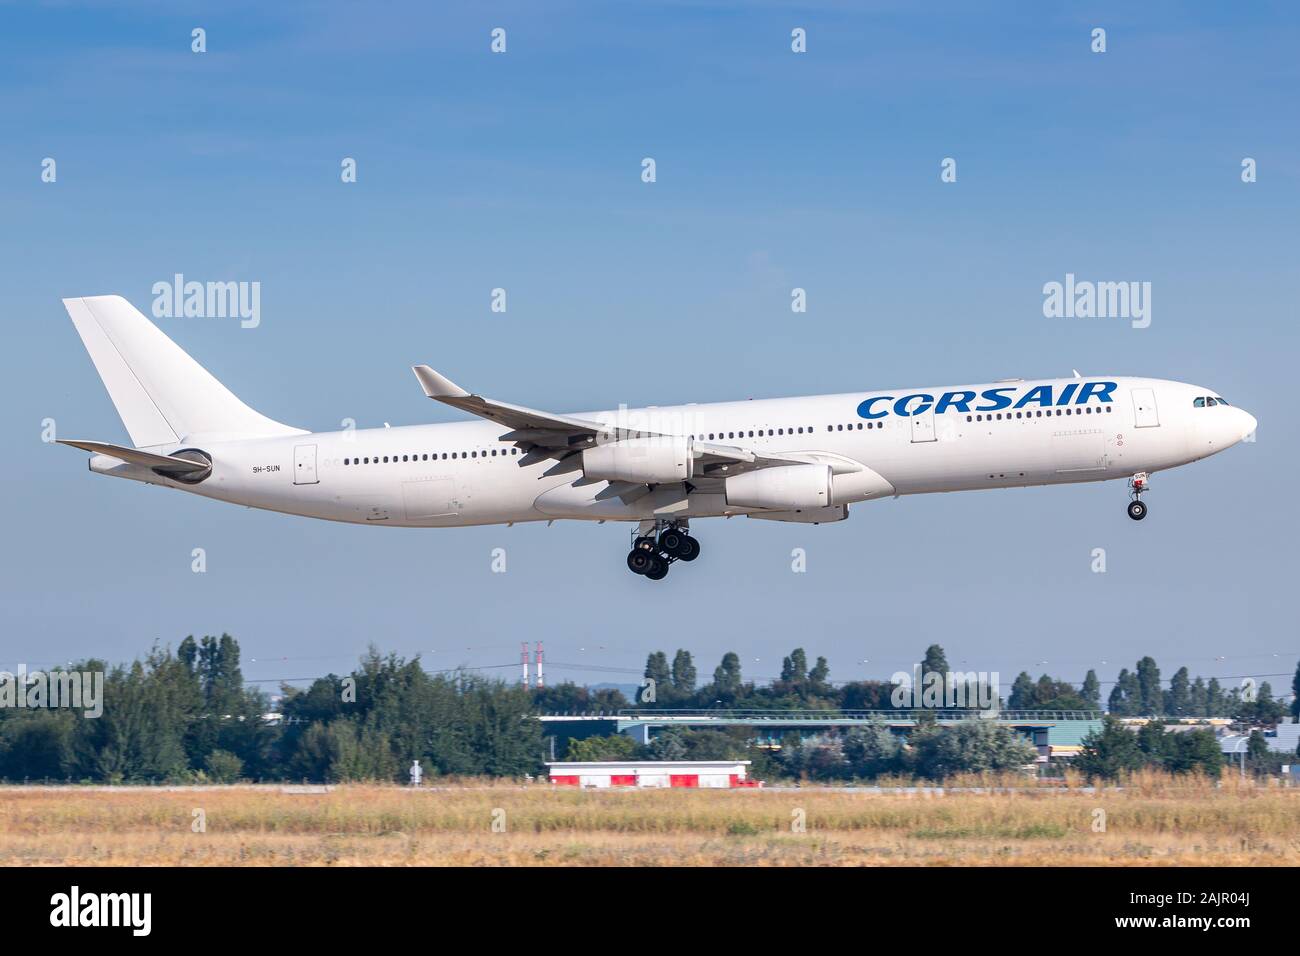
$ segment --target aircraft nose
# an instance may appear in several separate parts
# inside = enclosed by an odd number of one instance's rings
[[[1241,409],[1237,409],[1241,417],[1241,428],[1240,435],[1242,440],[1245,440],[1255,433],[1257,426],[1257,419],[1251,414]]]

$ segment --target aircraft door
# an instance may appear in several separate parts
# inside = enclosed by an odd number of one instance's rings
[[[1154,390],[1150,388],[1134,388],[1132,392],[1135,420],[1135,427],[1158,427],[1160,423]]]
[[[931,408],[923,412],[914,413],[910,416],[911,426],[911,442],[915,443],[936,441],[935,423],[933,409]]]
[[[303,485],[320,483],[317,474],[317,445],[300,445],[295,447],[294,477],[292,482],[296,485]]]

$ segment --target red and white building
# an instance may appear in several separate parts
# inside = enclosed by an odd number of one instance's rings
[[[747,779],[748,760],[727,761],[644,761],[566,762],[547,763],[550,781],[553,785],[595,788],[628,787],[659,788],[710,788],[717,789],[759,787],[762,783]]]

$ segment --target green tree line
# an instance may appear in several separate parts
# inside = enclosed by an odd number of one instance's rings
[[[783,659],[779,678],[761,687],[743,679],[739,655],[728,651],[704,683],[689,650],[650,653],[635,702],[615,689],[591,689],[568,682],[538,690],[466,673],[430,674],[418,662],[370,650],[350,674],[324,676],[305,688],[281,687],[283,698],[274,716],[268,696],[243,681],[238,642],[226,635],[184,638],[175,651],[156,647],[142,660],[115,666],[88,659],[68,669],[104,672],[103,715],[89,720],[76,710],[0,708],[0,780],[61,780],[105,782],[224,782],[238,779],[331,781],[404,780],[412,761],[419,761],[426,775],[519,775],[542,772],[550,747],[534,714],[604,711],[636,707],[891,710],[894,685],[883,681],[831,682],[827,661],[797,648]],[[924,719],[905,743],[881,723],[838,734],[781,740],[779,748],[758,745],[747,733],[701,730],[664,733],[642,749],[625,737],[560,742],[559,757],[594,760],[593,754],[699,759],[744,757],[769,774],[831,780],[894,774],[936,777],[955,772],[1007,769],[1033,757],[1023,740],[992,722],[972,721],[969,727],[942,727]],[[1181,716],[1226,715],[1263,724],[1285,712],[1265,683],[1252,696],[1189,678],[1183,667],[1165,688],[1154,660],[1147,656],[1122,674],[1108,700],[1113,715]],[[1192,733],[1134,732],[1110,722],[1087,745],[1080,764],[1099,776],[1143,766],[1212,769],[1207,740]],[[1082,685],[1021,673],[1004,703],[1015,709],[1089,709],[1100,700],[1099,685],[1091,671]],[[922,659],[921,674],[949,672],[943,648],[931,644]],[[1262,737],[1252,742],[1251,765],[1267,763]]]

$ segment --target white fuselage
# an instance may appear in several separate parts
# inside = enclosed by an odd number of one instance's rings
[[[1213,390],[1166,380],[1118,377],[995,382],[985,385],[902,389],[834,395],[582,413],[584,419],[690,437],[695,441],[832,463],[838,474],[865,468],[875,482],[837,485],[835,506],[885,496],[1105,480],[1170,469],[1221,451],[1255,431],[1255,418],[1233,406],[1195,401],[1218,395]],[[315,433],[241,441],[203,441],[200,435],[157,452],[199,447],[213,459],[212,475],[198,485],[187,485],[99,454],[90,460],[92,470],[174,487],[211,498],[274,511],[338,521],[410,527],[445,527],[558,519],[617,520],[679,519],[753,513],[758,509],[730,506],[719,488],[662,485],[631,502],[602,492],[608,483],[581,481],[582,472],[552,473],[555,460],[530,461],[514,442],[500,440],[509,428],[485,421]],[[1094,385],[1081,405],[1079,390]]]

